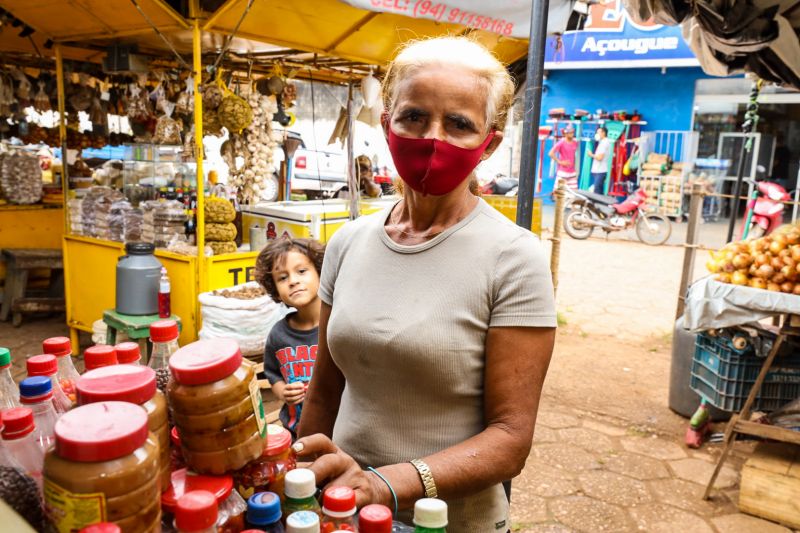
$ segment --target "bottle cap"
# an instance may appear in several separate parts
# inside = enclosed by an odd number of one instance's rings
[[[447,504],[442,500],[430,498],[419,499],[415,504],[413,522],[416,526],[428,528],[443,528],[447,526]]]
[[[172,472],[170,479],[170,486],[161,494],[161,502],[163,507],[174,514],[179,500],[184,494],[195,491],[205,491],[211,493],[216,497],[218,502],[224,502],[230,495],[233,489],[233,477],[228,475],[214,476],[197,474],[188,470],[186,467]]]
[[[351,516],[357,512],[356,505],[356,498],[355,493],[351,488],[343,486],[334,486],[325,490],[323,497],[323,514],[337,518],[341,518]]]
[[[251,496],[247,502],[247,522],[255,526],[266,526],[278,522],[282,516],[279,496],[272,492],[260,492]]]
[[[26,365],[28,376],[50,376],[57,373],[58,365],[56,357],[51,354],[42,354],[27,358]]]
[[[106,461],[129,455],[144,444],[148,438],[147,413],[140,406],[124,402],[108,401],[89,404],[77,407],[63,414],[55,424],[55,454],[62,458],[79,462],[93,462]]]
[[[60,357],[68,355],[71,355],[72,351],[70,339],[66,337],[52,337],[43,341],[43,353],[50,354]]]
[[[199,385],[211,383],[222,379],[234,373],[242,364],[242,356],[237,342],[230,339],[209,339],[196,341],[179,349],[171,355],[168,361],[171,373],[176,381],[183,385]]]
[[[120,528],[117,524],[105,522],[90,525],[80,530],[80,533],[122,533]]]
[[[292,441],[291,433],[286,429],[280,426],[273,424],[267,424],[267,445],[263,454],[263,456],[267,457],[279,455],[283,453],[291,447]]]
[[[0,346],[0,368],[5,368],[11,364],[11,357],[9,349]]]
[[[156,392],[156,374],[154,370],[148,367],[135,365],[111,365],[90,370],[78,378],[76,385],[78,405],[82,405],[104,401],[122,401],[137,404],[142,404],[152,399]]]
[[[30,408],[20,407],[16,407],[2,411],[2,421],[3,425],[2,436],[3,440],[14,440],[19,439],[33,432],[35,427],[34,424],[33,412]]]
[[[114,365],[118,364],[116,353],[113,346],[103,345],[96,345],[86,349],[84,352],[84,366],[87,371],[106,366]]]
[[[114,347],[117,355],[118,364],[131,364],[140,362],[141,356],[140,349],[138,344],[134,342],[126,342],[118,344]]]
[[[185,494],[178,499],[175,511],[175,525],[179,530],[188,532],[205,530],[215,525],[218,515],[218,506],[217,499],[211,492],[200,490],[195,490]]]
[[[300,511],[292,513],[288,516],[286,526],[286,533],[320,533],[320,522],[317,513],[310,511]]]
[[[360,510],[358,523],[360,533],[392,533],[393,519],[392,512],[388,507],[378,504],[371,504],[364,507]]]
[[[155,250],[155,246],[153,243],[141,242],[129,242],[125,244],[125,250],[128,255],[148,255],[153,254]]]
[[[286,473],[284,480],[284,492],[286,497],[294,499],[300,499],[312,497],[316,494],[316,480],[315,475],[312,470],[301,468],[297,468]]]
[[[177,323],[175,320],[162,320],[151,323],[150,327],[150,336],[152,342],[166,342],[177,339],[179,335],[179,331]]]
[[[19,384],[20,402],[24,404],[27,403],[37,403],[53,395],[51,378],[47,376],[35,376],[23,379]]]

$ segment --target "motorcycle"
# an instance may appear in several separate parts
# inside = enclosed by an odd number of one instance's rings
[[[634,228],[638,238],[644,243],[650,245],[660,245],[667,241],[671,234],[671,221],[665,216],[660,214],[646,213],[644,208],[648,194],[641,187],[622,202],[617,204],[617,198],[598,194],[587,191],[569,189],[567,192],[569,199],[567,208],[569,212],[564,219],[564,230],[573,238],[581,240],[586,239],[592,234],[595,228],[599,228],[608,233]]]
[[[505,177],[503,174],[498,174],[486,183],[479,183],[480,189],[482,195],[495,195],[516,196],[519,184],[519,180],[514,178]]]
[[[752,211],[749,227],[748,238],[758,238],[770,233],[783,223],[783,213],[786,202],[790,201],[791,197],[785,188],[773,182],[766,181],[754,182],[759,194],[757,198],[748,200],[746,214]],[[742,233],[745,228],[742,224]]]

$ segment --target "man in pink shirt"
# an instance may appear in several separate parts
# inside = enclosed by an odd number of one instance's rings
[[[568,125],[562,131],[564,137],[555,144],[548,154],[557,164],[557,168],[556,177],[565,180],[568,187],[574,190],[578,188],[577,174],[575,164],[575,157],[578,147],[578,143],[574,137],[575,130],[572,125]]]

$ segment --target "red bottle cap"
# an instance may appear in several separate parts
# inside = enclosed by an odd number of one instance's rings
[[[152,342],[165,342],[177,339],[179,335],[178,326],[176,320],[161,320],[152,323],[150,326],[150,336]]]
[[[35,427],[34,424],[33,412],[30,408],[20,407],[16,407],[2,411],[2,424],[3,422],[2,436],[4,440],[14,440],[19,439],[33,432]]]
[[[216,523],[218,515],[218,505],[216,497],[211,492],[200,490],[197,490],[187,493],[179,498],[175,512],[175,524],[178,529],[185,532],[200,531],[208,529]]]
[[[267,445],[263,454],[266,457],[280,455],[290,448],[292,441],[291,433],[283,427],[272,424],[267,424]]]
[[[171,429],[170,433],[170,437],[171,441],[175,447],[180,448],[181,444],[181,441],[180,436],[177,429],[177,425]]]
[[[199,385],[211,383],[222,379],[234,373],[242,365],[242,356],[237,342],[229,339],[212,339],[193,342],[181,348],[172,354],[169,359],[169,365],[172,375],[178,383],[185,385]]]
[[[129,455],[144,444],[148,438],[147,414],[140,406],[124,402],[108,401],[89,404],[77,407],[62,415],[55,424],[55,453],[62,458],[79,462],[93,462],[106,461]]]
[[[84,366],[87,371],[106,366],[119,364],[118,362],[115,349],[111,346],[105,345],[96,345],[86,349],[84,352]]]
[[[71,355],[72,351],[70,339],[66,337],[52,337],[43,341],[43,352],[46,354],[51,354],[57,357]]]
[[[38,376],[50,376],[57,373],[58,365],[56,357],[51,354],[43,354],[29,357],[26,362],[27,372],[29,377]]]
[[[156,392],[156,375],[154,370],[148,367],[129,365],[113,365],[99,368],[87,372],[80,377],[76,384],[78,405],[82,405],[105,401],[119,401],[142,404],[152,399]]]
[[[104,522],[90,525],[80,530],[80,533],[121,533],[121,530],[119,526],[113,523]]]
[[[393,522],[392,512],[388,507],[378,504],[371,504],[362,508],[359,513],[359,533],[392,533],[392,520]]]
[[[141,356],[140,349],[138,344],[134,342],[126,342],[118,344],[114,347],[117,355],[118,364],[128,364],[140,362]]]
[[[182,496],[193,491],[204,491],[213,494],[216,498],[218,502],[224,502],[230,495],[233,488],[233,477],[228,475],[214,476],[197,474],[185,468],[172,472],[170,485],[167,489],[161,496],[161,501],[163,508],[175,514]]]
[[[356,510],[356,498],[355,493],[351,488],[343,486],[334,486],[325,491],[323,497],[323,512],[335,517],[349,516],[355,514]]]

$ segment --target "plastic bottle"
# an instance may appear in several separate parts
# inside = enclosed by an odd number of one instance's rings
[[[7,449],[26,474],[33,478],[41,490],[42,484],[42,472],[44,456],[44,452],[37,444],[34,437],[35,425],[32,409],[24,407],[17,407],[2,412],[3,427],[2,438]]]
[[[159,318],[168,319],[171,315],[171,298],[170,294],[171,290],[170,283],[166,268],[162,266],[161,271],[161,275],[159,283],[158,304],[159,314]]]
[[[52,382],[45,375],[25,378],[19,385],[21,406],[31,409],[33,413],[35,427],[34,437],[44,453],[54,441],[54,429],[57,417],[53,402]]]
[[[150,324],[150,336],[152,343],[152,351],[148,365],[155,370],[162,368],[168,368],[168,361],[170,356],[179,349],[178,341],[179,333],[177,322],[173,320],[161,320]]]
[[[388,507],[378,504],[371,504],[362,508],[359,513],[358,527],[360,533],[392,533],[393,523],[392,511]]]
[[[316,512],[310,511],[298,511],[289,515],[286,521],[286,533],[320,533],[320,523],[319,516]]]
[[[6,448],[6,447],[2,440],[0,440],[0,466],[3,466],[15,468],[22,470],[24,469],[21,466]],[[0,418],[0,436],[4,428],[4,426]]]
[[[324,493],[323,497],[322,518],[321,527],[322,533],[328,533],[336,531],[357,531],[355,516],[357,512],[355,492],[351,488],[343,486],[335,486],[327,489]]]
[[[298,511],[311,511],[315,513],[319,516],[321,512],[319,502],[315,499],[316,489],[316,481],[314,472],[307,469],[300,468],[287,472],[284,481],[284,488],[285,498],[283,508],[284,516],[288,516]]]
[[[20,405],[18,398],[18,390],[16,385],[10,372],[11,364],[11,358],[10,351],[6,348],[0,347],[0,410],[10,409]]]
[[[53,404],[55,409],[58,414],[62,414],[68,411],[72,408],[73,404],[61,388],[57,379],[58,365],[56,357],[51,354],[42,354],[27,358],[26,365],[28,377],[41,376],[46,376],[50,378],[52,384],[53,400]]]
[[[217,521],[218,511],[217,499],[215,495],[207,491],[192,491],[185,494],[178,499],[175,514],[175,527],[178,533],[217,533],[217,529],[216,525]]]
[[[66,337],[52,337],[43,341],[43,353],[47,354],[51,354],[55,356],[58,364],[57,379],[61,388],[70,400],[74,406],[76,402],[76,395],[75,384],[80,375],[74,365],[72,357],[72,349],[70,339]]]
[[[134,342],[125,342],[118,344],[114,348],[116,353],[118,364],[126,364],[141,365],[141,352],[138,343]]]
[[[87,372],[101,367],[114,365],[118,364],[117,354],[113,346],[105,345],[95,345],[88,348],[84,352],[84,367]]]
[[[247,526],[268,533],[284,533],[285,530],[281,521],[282,514],[280,498],[276,493],[270,492],[260,492],[251,496],[247,502]]]
[[[447,504],[442,500],[430,498],[425,498],[417,501],[415,504],[413,521],[415,526],[415,533],[445,533],[447,524]]]

